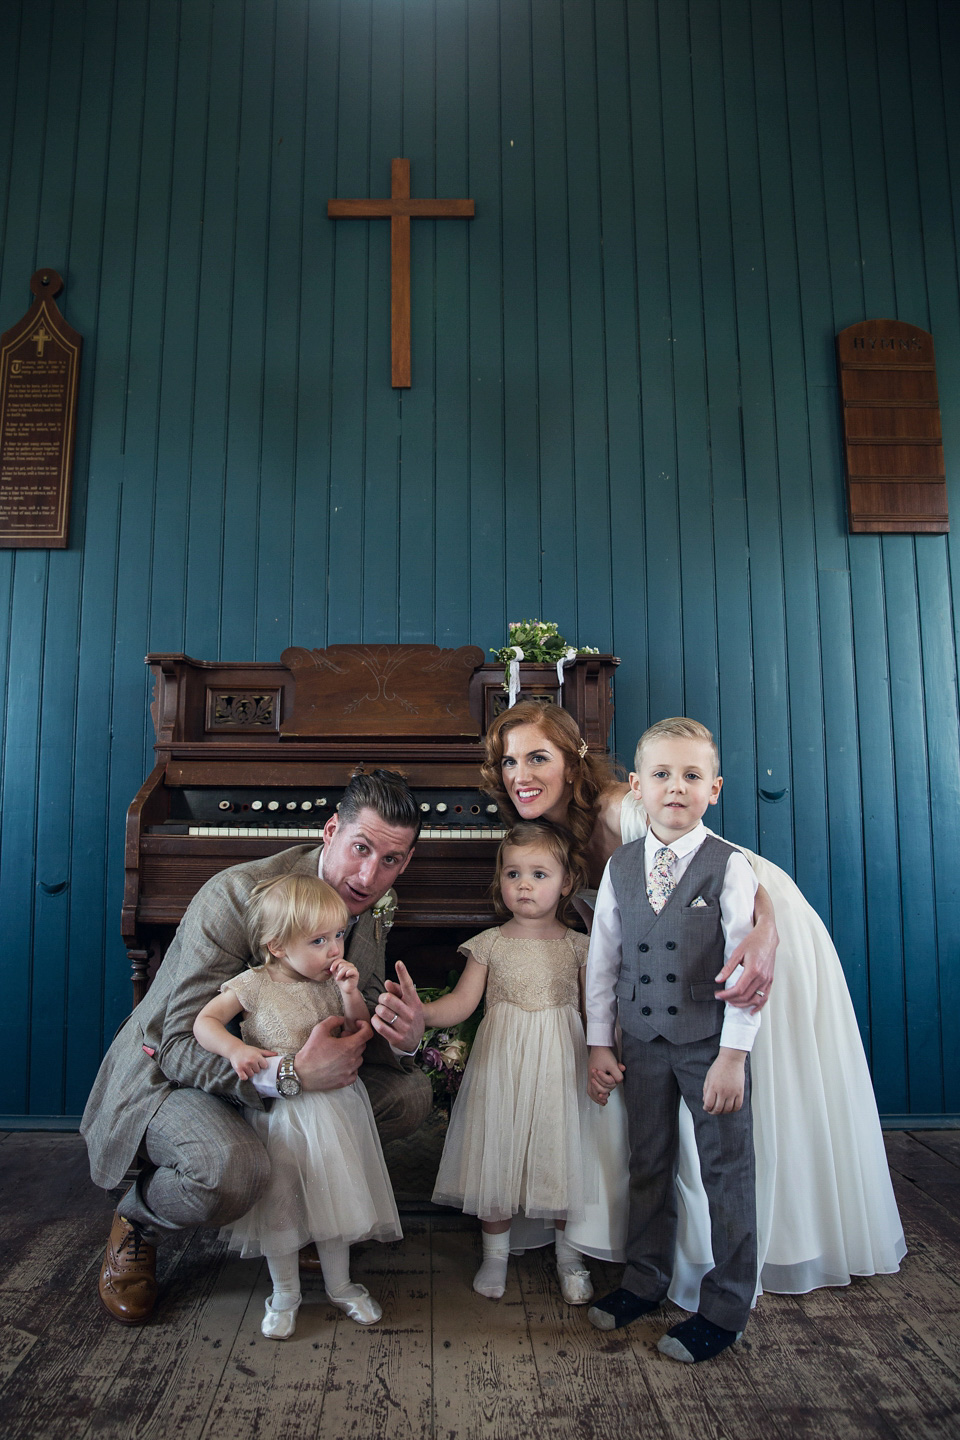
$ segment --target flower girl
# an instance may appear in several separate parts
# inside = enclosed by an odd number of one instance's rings
[[[588,940],[565,924],[566,900],[581,878],[571,865],[569,835],[543,821],[516,823],[500,844],[493,890],[498,911],[510,919],[466,942],[461,948],[468,960],[454,992],[423,1006],[428,1025],[455,1025],[471,1015],[486,992],[486,1006],[454,1107],[433,1196],[434,1202],[454,1204],[481,1219],[484,1261],[473,1282],[475,1291],[494,1300],[504,1295],[512,1218],[520,1214],[554,1222],[558,1276],[563,1298],[570,1304],[586,1304],[592,1297],[592,1284],[581,1254],[569,1245],[564,1233],[567,1220],[582,1218],[587,1200],[585,1175],[596,1171],[584,1158],[580,1122],[586,1079],[586,1047],[580,1011],[581,984]]]
[[[374,1324],[383,1311],[363,1286],[349,1281],[349,1244],[365,1239],[391,1240],[402,1234],[366,1088],[357,1080],[345,1088],[276,1099],[267,1113],[249,1109],[244,1114],[267,1148],[272,1170],[266,1191],[247,1214],[220,1232],[242,1256],[266,1255],[273,1286],[260,1329],[267,1338],[285,1339],[293,1335],[300,1301],[298,1254],[301,1245],[316,1240],[328,1300],[360,1324]],[[348,913],[338,894],[319,877],[288,874],[255,887],[246,917],[252,967],[227,982],[198,1015],[193,1031],[201,1046],[229,1060],[241,1080],[266,1067],[268,1056],[296,1054],[318,1021],[341,1014],[348,1032],[369,1014],[358,988],[358,971],[342,955]],[[240,1013],[242,1040],[229,1033],[224,1025]]]

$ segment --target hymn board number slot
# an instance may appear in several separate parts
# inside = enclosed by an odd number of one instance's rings
[[[474,218],[474,203],[473,199],[410,198],[410,163],[408,159],[394,158],[391,162],[391,197],[387,199],[331,199],[328,203],[328,217],[332,219],[391,219],[391,344],[392,352],[391,383],[394,388],[410,388],[412,375],[411,353],[410,222],[412,218],[435,219]]]
[[[22,321],[0,337],[0,548],[63,548],[67,547],[76,421],[76,402],[82,337],[64,321],[53,298],[64,288],[60,275],[48,268],[34,273],[29,284],[36,299]]]

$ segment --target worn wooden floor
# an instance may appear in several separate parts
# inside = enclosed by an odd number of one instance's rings
[[[435,1221],[412,1223],[400,1245],[360,1247],[355,1270],[385,1306],[384,1323],[366,1331],[324,1304],[319,1287],[308,1289],[295,1340],[282,1344],[263,1340],[258,1329],[268,1282],[260,1264],[229,1259],[212,1234],[194,1234],[161,1249],[161,1300],[151,1324],[124,1329],[100,1311],[94,1287],[110,1216],[110,1200],[88,1182],[83,1143],[74,1135],[8,1134],[0,1136],[0,1436],[156,1440],[301,1440],[305,1437],[407,1437],[590,1440],[718,1440],[960,1437],[960,1131],[888,1134],[888,1148],[911,1251],[900,1273],[802,1297],[764,1296],[742,1344],[710,1364],[693,1368],[664,1359],[653,1347],[667,1317],[604,1335],[559,1301],[545,1251],[512,1263],[507,1294],[499,1304],[476,1297],[469,1286],[479,1250],[474,1232]],[[593,1266],[598,1288],[616,1280],[613,1267]]]

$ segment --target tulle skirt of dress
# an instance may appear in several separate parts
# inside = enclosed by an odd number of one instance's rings
[[[758,1292],[805,1293],[820,1287],[848,1284],[852,1276],[896,1272],[907,1248],[892,1188],[872,1083],[842,967],[826,927],[785,871],[746,851],[759,881],[771,895],[780,936],[775,979],[751,1057],[757,1181]],[[701,1279],[713,1265],[707,1200],[700,1176],[692,1118],[681,1101],[677,1249],[670,1298],[683,1308],[696,1311]],[[606,1259],[620,1232],[615,1211],[594,1226],[570,1227],[569,1241],[588,1254]],[[626,1117],[618,1091],[616,1108],[606,1107],[611,1124],[605,1162],[616,1166],[615,1150],[622,1146],[621,1185],[626,1187]],[[603,1182],[615,1190],[615,1177]]]
[[[597,1167],[582,1147],[580,1113],[586,1080],[586,1048],[581,1019],[572,1006],[529,1011],[502,1001],[490,1008],[480,1025],[452,1115],[433,1196],[433,1202],[454,1205],[487,1221],[509,1220],[521,1211],[533,1219],[582,1216],[586,1202],[595,1196]]]
[[[393,1240],[403,1234],[366,1090],[359,1081],[350,1086],[335,1091],[304,1093],[293,1099],[275,1101],[268,1112],[245,1110],[245,1117],[266,1147],[272,1166],[266,1191],[245,1215],[219,1232],[242,1257],[290,1254],[313,1239],[351,1244],[364,1239]]]

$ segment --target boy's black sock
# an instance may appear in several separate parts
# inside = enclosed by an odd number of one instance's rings
[[[660,1352],[685,1363],[697,1363],[712,1358],[736,1342],[744,1332],[725,1329],[711,1322],[702,1315],[698,1314],[674,1327],[659,1340],[657,1348]]]

